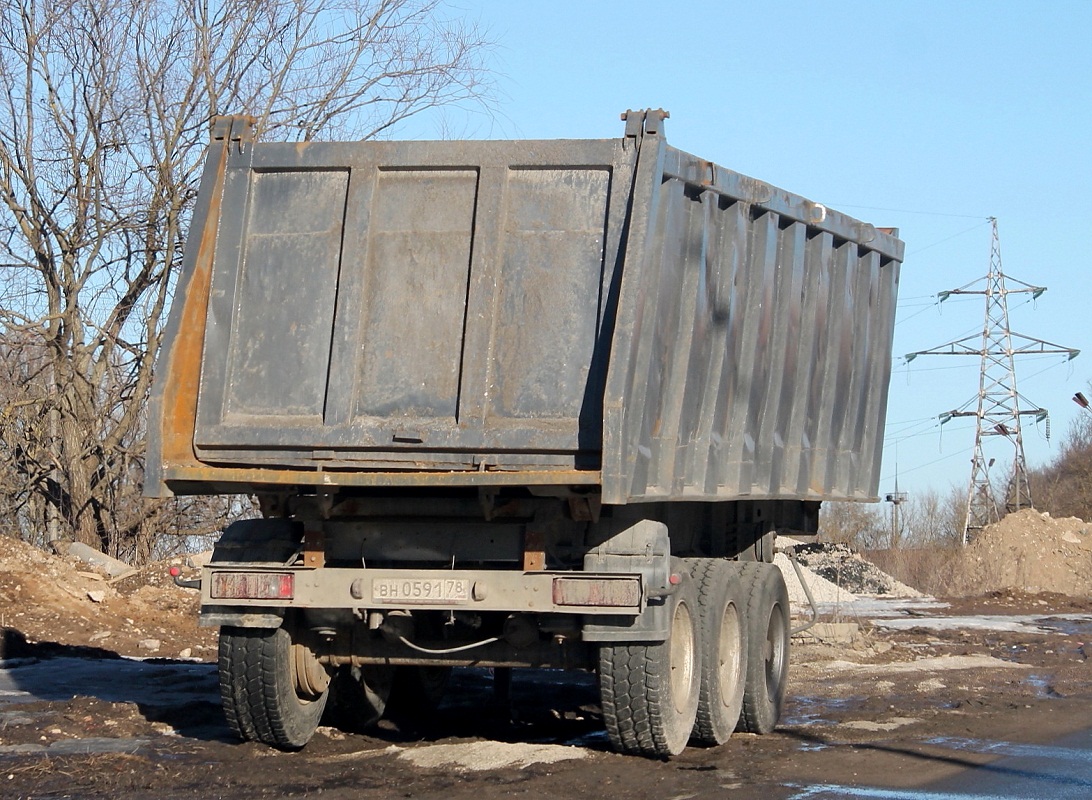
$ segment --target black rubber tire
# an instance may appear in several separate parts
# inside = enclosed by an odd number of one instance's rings
[[[399,666],[396,671],[390,696],[387,706],[388,716],[407,721],[416,721],[417,717],[434,712],[443,700],[452,671],[452,667],[436,666]]]
[[[692,743],[707,746],[724,744],[736,729],[740,719],[744,697],[747,656],[747,631],[742,586],[743,565],[738,562],[719,559],[701,558],[688,561],[697,589],[699,615],[702,670],[697,716],[691,739]]]
[[[229,525],[215,544],[211,560],[215,563],[258,563],[285,564],[298,551],[303,534],[302,524],[296,521],[276,518],[240,520]]]
[[[245,635],[248,629],[221,627],[218,648],[218,666],[221,703],[228,725],[233,734],[244,741],[254,741],[258,738],[247,697],[250,693],[260,691],[260,676],[254,677],[248,666],[252,659],[250,655],[250,638]]]
[[[746,674],[742,712],[737,730],[764,735],[773,731],[780,717],[787,685],[790,639],[790,612],[788,595],[784,579],[779,569],[775,565],[751,562],[742,564],[741,584],[744,596],[744,614],[747,642]]]
[[[297,691],[293,661],[292,637],[286,628],[268,629],[252,629],[225,626],[220,629],[218,659],[221,699],[229,727],[236,735],[245,740],[258,741],[283,750],[299,750],[311,739],[319,723],[329,694],[328,690],[315,698],[304,697]]]
[[[682,562],[675,561],[671,571],[680,575],[681,581],[675,593],[666,600],[672,605],[672,620],[669,638],[662,643],[604,645],[600,646],[599,679],[603,714],[611,746],[620,753],[664,758],[678,754],[686,747],[696,718],[700,688],[701,656],[696,588]]]
[[[363,733],[376,724],[389,710],[389,701],[398,667],[383,665],[366,665],[362,667],[343,667],[334,674],[330,687],[329,696],[321,723],[349,732]]]

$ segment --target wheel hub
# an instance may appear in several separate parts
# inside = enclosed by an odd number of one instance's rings
[[[683,603],[677,607],[672,627],[670,645],[670,670],[673,700],[677,710],[682,711],[688,703],[695,669],[694,659],[695,641],[693,621],[688,607]]]
[[[331,676],[320,662],[311,648],[302,643],[292,643],[292,659],[295,682],[299,694],[310,699],[315,699],[321,696],[329,687],[331,680]]]

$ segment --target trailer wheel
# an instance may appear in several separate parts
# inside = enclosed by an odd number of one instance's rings
[[[622,753],[659,757],[675,756],[685,748],[696,718],[700,685],[701,655],[699,644],[696,588],[681,562],[674,562],[672,570],[682,579],[674,595],[666,601],[673,604],[669,638],[662,643],[605,645],[600,647],[599,676],[603,714],[609,738],[614,749]]]
[[[396,668],[387,708],[387,716],[398,724],[412,726],[419,724],[422,719],[436,710],[444,698],[453,669],[447,666],[403,665]],[[425,612],[414,615],[416,630],[427,639],[439,640],[443,638],[444,618],[437,612]]]
[[[727,741],[739,723],[743,702],[747,643],[743,594],[741,584],[743,569],[741,563],[718,559],[702,558],[691,560],[692,572],[697,588],[702,669],[697,717],[691,739],[696,744],[715,746]]]
[[[443,700],[452,671],[452,667],[440,666],[399,666],[396,671],[388,706],[388,714],[403,720],[411,721],[418,717],[435,711]]]
[[[283,750],[297,750],[306,745],[316,730],[327,700],[330,676],[315,658],[311,650],[293,639],[288,629],[255,629],[224,626],[220,632],[218,659],[221,698],[229,726],[236,735],[245,740],[255,740]]]
[[[321,723],[347,731],[362,733],[377,723],[387,711],[397,668],[393,666],[379,665],[366,665],[362,667],[343,667],[334,674],[330,688],[330,694]]]
[[[787,682],[790,631],[788,594],[782,573],[775,565],[761,563],[742,563],[742,586],[745,597],[744,614],[747,642],[746,673],[742,712],[738,730],[759,734],[769,733],[775,728],[781,713]]]

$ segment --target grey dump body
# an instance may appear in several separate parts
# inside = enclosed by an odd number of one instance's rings
[[[604,140],[307,143],[254,143],[225,124],[206,170],[156,389],[148,468],[149,494],[220,491],[276,483],[334,485],[594,485],[609,505],[658,500],[803,499],[876,499],[901,243],[894,235],[671,147],[660,132],[659,116],[632,115],[625,138]]]
[[[150,495],[250,492],[264,518],[236,522],[225,531],[200,579],[202,624],[221,626],[220,679],[227,720],[239,736],[293,749],[310,739],[335,679],[364,685],[332,695],[368,699],[357,718],[376,719],[401,691],[418,699],[437,696],[448,666],[585,668],[597,671],[610,743],[623,752],[666,757],[693,741],[719,745],[738,727],[760,734],[774,729],[784,696],[790,626],[784,581],[772,562],[777,532],[815,535],[820,501],[876,499],[901,243],[894,235],[666,145],[662,112],[627,112],[625,136],[610,140],[305,143],[254,143],[244,117],[217,120],[153,392],[146,489]]]

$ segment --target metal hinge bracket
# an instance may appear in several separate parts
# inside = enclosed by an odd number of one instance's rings
[[[621,114],[621,119],[626,123],[625,134],[625,139],[634,139],[639,146],[641,140],[646,136],[663,135],[663,121],[670,117],[670,113],[662,109],[627,110]]]
[[[255,117],[248,115],[221,115],[213,118],[211,126],[211,141],[227,141],[242,144],[254,142],[254,128],[257,122]]]

